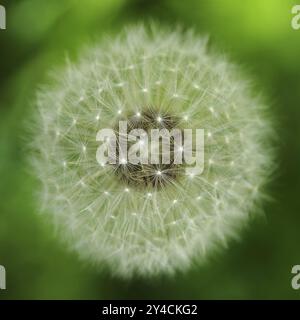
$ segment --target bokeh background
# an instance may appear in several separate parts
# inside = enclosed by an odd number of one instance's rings
[[[1,2],[7,9],[7,31],[0,30],[0,263],[7,269],[7,291],[0,291],[0,299],[102,299],[127,298],[222,299],[300,299],[300,292],[291,288],[291,267],[300,263],[300,32],[291,28],[291,8],[298,1],[280,0],[153,0],[149,1],[127,0],[10,0]],[[206,265],[193,267],[189,272],[170,278],[162,276],[154,279],[134,279],[127,281],[111,277],[109,272],[102,272],[81,262],[55,238],[52,226],[39,215],[34,195],[37,186],[35,180],[26,170],[26,152],[24,148],[25,120],[33,111],[31,106],[38,86],[47,80],[50,69],[64,64],[67,55],[73,59],[86,44],[103,36],[118,33],[125,24],[152,19],[168,25],[180,24],[186,28],[192,27],[200,34],[208,34],[213,45],[226,53],[246,70],[255,82],[258,92],[262,92],[268,97],[276,123],[279,139],[277,143],[277,156],[278,170],[268,188],[273,200],[265,204],[265,215],[252,220],[249,227],[243,232],[241,241],[231,243],[227,249],[212,257]]]

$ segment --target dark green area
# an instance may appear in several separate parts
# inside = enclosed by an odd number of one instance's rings
[[[1,2],[7,9],[7,31],[0,31],[0,262],[7,269],[7,291],[0,291],[0,299],[39,299],[52,298],[61,299],[148,298],[241,299],[300,298],[300,292],[291,288],[291,267],[300,263],[300,37],[300,32],[291,28],[291,8],[297,1],[281,0],[169,0],[157,1],[93,0],[82,1],[68,0],[10,0]],[[53,236],[53,228],[49,222],[39,215],[34,196],[36,184],[25,168],[26,150],[24,146],[25,126],[24,122],[32,111],[35,91],[46,80],[50,69],[64,64],[67,53],[72,59],[88,43],[104,35],[117,33],[126,23],[149,20],[149,18],[168,25],[181,24],[184,28],[192,27],[200,34],[208,34],[212,45],[227,53],[249,73],[255,81],[257,90],[264,93],[269,99],[279,135],[278,148],[278,170],[269,186],[269,192],[273,200],[265,205],[265,217],[256,218],[242,234],[241,241],[231,243],[228,249],[216,255],[203,267],[194,266],[189,272],[170,278],[120,280],[112,278],[108,272],[98,272],[96,268],[84,265]]]

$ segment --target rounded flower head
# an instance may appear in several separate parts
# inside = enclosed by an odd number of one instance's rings
[[[113,273],[128,277],[135,273],[147,275],[163,272],[169,273],[189,267],[193,259],[201,262],[216,245],[226,243],[227,239],[235,235],[241,224],[247,221],[250,212],[258,209],[263,186],[269,173],[271,159],[269,149],[270,126],[265,116],[265,106],[254,96],[236,68],[223,58],[208,52],[205,39],[199,38],[191,32],[169,31],[154,27],[147,31],[144,27],[133,27],[126,30],[117,38],[88,49],[78,64],[68,66],[55,77],[55,83],[39,91],[38,110],[35,122],[33,165],[42,183],[41,197],[47,212],[52,215],[58,228],[71,247],[83,257],[99,265],[105,264],[110,266]],[[180,140],[176,135],[169,137],[169,159],[161,150],[161,140],[151,144],[154,139],[150,134],[163,130],[169,132],[176,129]],[[115,139],[102,136],[107,132],[115,134]],[[127,142],[125,149],[120,147],[124,137]],[[195,161],[187,161],[189,151]],[[158,156],[154,162],[149,160],[153,154]],[[178,161],[178,155],[184,154],[182,162]],[[120,127],[125,124],[125,128],[121,134]],[[136,155],[133,162],[130,152]]]

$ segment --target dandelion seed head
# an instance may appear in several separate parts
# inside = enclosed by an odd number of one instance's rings
[[[265,104],[254,94],[237,67],[208,50],[205,38],[177,29],[172,31],[159,27],[134,26],[128,29],[115,39],[110,39],[88,49],[77,64],[70,64],[63,70],[58,72],[52,84],[40,90],[37,101],[37,110],[34,122],[32,165],[41,182],[40,198],[47,212],[51,216],[69,246],[83,258],[99,266],[108,265],[113,273],[123,277],[129,277],[135,274],[148,276],[160,273],[171,274],[178,270],[187,270],[193,261],[204,262],[213,249],[226,244],[227,240],[233,238],[249,218],[249,213],[260,211],[266,182],[269,178],[272,166],[272,152],[269,139],[273,133]],[[186,127],[205,130],[204,161],[204,170],[201,175],[183,174],[181,165],[133,165],[124,158],[113,165],[97,162],[96,153],[100,143],[95,140],[98,129],[114,127],[120,119],[128,120],[131,125],[142,124],[142,129]]]

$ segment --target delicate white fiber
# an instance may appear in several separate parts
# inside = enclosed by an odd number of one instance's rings
[[[63,71],[56,74],[53,84],[40,90],[38,94],[34,131],[32,164],[42,184],[40,194],[45,210],[53,219],[55,224],[71,248],[76,250],[80,256],[98,265],[108,265],[113,273],[125,277],[135,274],[150,275],[188,269],[192,261],[202,262],[215,247],[226,243],[249,218],[249,212],[259,212],[261,200],[264,196],[263,188],[269,175],[272,162],[270,147],[271,128],[266,116],[266,106],[253,94],[237,68],[222,57],[207,51],[206,39],[196,36],[193,32],[171,31],[153,25],[149,30],[140,25],[126,29],[119,37],[105,41],[94,47],[88,49],[77,65],[69,63]],[[99,165],[96,160],[96,151],[99,145],[95,138],[99,129],[113,127],[125,114],[132,114],[139,118],[146,106],[153,106],[158,110],[157,121],[161,122],[165,113],[173,115],[189,128],[200,128],[205,130],[205,159],[204,172],[200,175],[184,175],[158,189],[152,186],[136,187],[120,181],[114,172],[114,167],[109,165]]]

